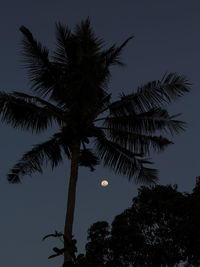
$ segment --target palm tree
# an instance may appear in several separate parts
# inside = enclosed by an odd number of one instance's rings
[[[111,102],[111,95],[108,91],[109,79],[111,75],[110,68],[114,65],[123,66],[120,56],[123,49],[132,37],[124,41],[120,46],[114,45],[108,48],[104,48],[104,41],[96,37],[90,25],[90,21],[88,18],[75,27],[73,31],[60,23],[56,24],[56,35],[57,47],[50,57],[48,49],[35,39],[29,30],[23,26],[19,29],[23,35],[23,53],[24,65],[27,69],[31,85],[32,95],[14,91],[13,93],[0,92],[0,112],[2,116],[2,121],[17,128],[40,133],[52,126],[58,131],[47,141],[36,145],[29,151],[25,153],[9,172],[7,178],[10,183],[20,183],[22,175],[30,175],[36,171],[41,173],[43,163],[48,162],[54,168],[61,162],[64,156],[71,161],[67,208],[64,232],[65,239],[64,262],[71,261],[71,256],[67,249],[68,243],[71,239],[75,204],[76,187],[79,166],[89,167],[93,172],[95,165],[100,163],[114,170],[115,173],[123,175],[136,182],[153,183],[157,182],[157,170],[147,166],[152,163],[148,158],[150,150],[161,151],[173,142],[166,136],[178,133],[184,129],[184,122],[176,120],[176,116],[170,116],[164,107],[190,90],[189,84],[186,78],[175,73],[166,74],[162,79],[150,82],[128,95],[122,94],[117,101]]]

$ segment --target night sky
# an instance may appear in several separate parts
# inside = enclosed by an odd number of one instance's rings
[[[14,90],[29,93],[29,86],[26,72],[22,67],[20,52],[20,43],[22,36],[19,30],[20,25],[28,27],[36,38],[52,50],[55,44],[55,22],[60,21],[71,28],[89,15],[93,27],[97,35],[103,38],[109,46],[115,43],[120,44],[131,35],[136,36],[125,48],[122,57],[126,64],[125,68],[113,68],[110,90],[113,94],[113,100],[117,99],[120,92],[130,93],[136,90],[138,86],[155,79],[160,79],[165,72],[175,72],[186,75],[192,84],[192,91],[177,102],[169,107],[170,114],[182,113],[180,119],[188,122],[187,131],[173,138],[175,144],[171,146],[163,153],[153,156],[153,160],[160,173],[160,184],[178,184],[180,190],[190,192],[194,186],[196,177],[200,175],[199,163],[200,161],[199,150],[200,123],[199,119],[200,109],[200,71],[200,0],[175,0],[171,1],[155,0],[103,0],[99,1],[89,0],[57,0],[38,0],[32,1],[24,0],[12,1],[1,1],[0,8],[0,33],[1,37],[0,62],[0,89],[9,92]],[[51,136],[57,130],[52,128],[44,134],[37,135],[15,129],[8,125],[1,124],[0,155],[0,266],[7,267],[46,267],[61,266],[63,257],[48,260],[52,247],[62,245],[57,241],[52,239],[42,242],[42,237],[46,234],[63,230],[67,198],[67,190],[70,164],[66,161],[52,172],[51,167],[44,168],[43,174],[36,174],[31,177],[25,176],[22,183],[18,185],[9,185],[6,179],[6,173],[25,151],[31,149],[32,145],[41,142]],[[80,169],[78,182],[74,229],[74,234],[78,242],[79,252],[83,251],[86,238],[87,230],[91,224],[99,220],[106,220],[110,222],[118,214],[131,205],[132,198],[136,195],[138,186],[123,177],[116,175],[109,170],[99,166],[93,174],[84,168]],[[108,179],[109,187],[103,188],[99,185],[102,179]]]

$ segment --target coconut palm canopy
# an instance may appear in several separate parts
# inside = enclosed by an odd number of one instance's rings
[[[48,141],[34,146],[32,150],[24,154],[17,164],[13,167],[8,175],[9,182],[17,183],[24,174],[29,175],[36,171],[42,172],[43,161],[48,161],[53,168],[61,162],[64,153],[70,159],[72,155],[72,145],[75,140],[79,140],[81,148],[79,165],[92,168],[101,161],[104,165],[110,167],[117,173],[125,175],[130,179],[134,177],[137,181],[152,182],[157,179],[157,170],[145,167],[151,161],[144,159],[149,153],[151,148],[156,151],[162,150],[172,143],[169,139],[159,134],[169,134],[179,133],[183,128],[184,123],[175,119],[175,116],[170,116],[162,106],[189,91],[189,85],[186,78],[173,73],[164,76],[161,80],[150,82],[128,95],[122,94],[118,101],[112,102],[109,90],[110,67],[114,65],[124,66],[120,56],[123,48],[132,37],[128,38],[121,46],[112,45],[109,49],[103,49],[104,42],[96,37],[91,29],[89,18],[87,20],[76,26],[74,32],[59,23],[56,27],[56,34],[57,46],[51,58],[48,49],[35,40],[30,31],[22,25],[20,29],[24,36],[23,45],[24,66],[27,68],[29,77],[32,84],[30,89],[33,94],[15,92],[8,94],[4,92],[0,92],[0,109],[3,121],[15,127],[38,133],[46,130],[56,122],[59,130]],[[87,147],[92,143],[94,150]]]
[[[90,20],[86,19],[76,26],[73,31],[59,22],[56,26],[56,49],[50,56],[49,50],[34,38],[30,31],[24,25],[20,29],[23,35],[22,50],[24,65],[27,70],[31,84],[30,93],[13,92],[13,93],[0,92],[0,111],[3,122],[10,124],[15,128],[19,128],[37,133],[45,131],[50,127],[55,127],[56,132],[50,139],[43,143],[33,146],[32,150],[25,153],[22,157],[13,167],[8,174],[8,182],[13,183],[19,183],[23,175],[30,175],[36,171],[42,172],[43,163],[48,162],[54,169],[61,161],[65,155],[71,162],[71,171],[69,191],[74,189],[73,201],[75,201],[75,186],[78,174],[78,166],[85,166],[93,170],[96,165],[101,163],[114,171],[138,182],[153,183],[157,181],[157,170],[147,166],[152,163],[148,158],[151,150],[158,151],[164,150],[172,142],[168,136],[178,133],[184,129],[184,123],[176,119],[176,116],[171,116],[164,107],[190,90],[189,84],[186,78],[175,73],[165,74],[162,79],[150,82],[127,95],[121,94],[117,101],[112,102],[109,90],[109,82],[111,75],[111,69],[112,65],[124,66],[120,56],[123,49],[132,38],[131,36],[119,46],[115,44],[106,49],[103,40],[96,37],[90,25]],[[71,207],[68,200],[68,210]]]

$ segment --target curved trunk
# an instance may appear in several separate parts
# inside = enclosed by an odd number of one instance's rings
[[[78,175],[79,156],[80,154],[80,142],[78,141],[73,145],[71,162],[70,177],[69,185],[68,190],[67,210],[66,214],[64,232],[65,239],[64,244],[64,250],[65,248],[64,255],[64,263],[73,261],[72,260],[72,256],[70,255],[69,246],[70,242],[71,244],[72,236],[72,232],[74,216],[75,203],[76,193],[76,186]]]

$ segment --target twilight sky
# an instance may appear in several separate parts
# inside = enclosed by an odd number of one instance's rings
[[[0,89],[9,92],[14,90],[28,92],[29,86],[25,70],[21,67],[20,46],[21,34],[18,29],[22,25],[28,27],[36,38],[48,47],[53,49],[55,42],[55,22],[61,21],[71,28],[89,15],[96,34],[104,39],[108,45],[115,43],[119,44],[132,35],[136,36],[125,48],[122,57],[126,64],[126,68],[113,68],[113,77],[110,84],[110,90],[113,94],[113,99],[117,98],[120,92],[130,93],[137,89],[137,87],[151,80],[160,79],[165,72],[175,72],[186,75],[192,84],[192,91],[169,108],[171,114],[182,112],[181,119],[188,123],[187,131],[172,139],[176,143],[163,153],[152,157],[160,173],[160,184],[176,183],[181,191],[191,191],[195,183],[195,178],[200,175],[199,163],[200,131],[199,113],[200,85],[199,65],[200,59],[200,0],[175,0],[171,1],[155,0],[95,0],[58,0],[38,0],[32,1],[28,0],[8,1],[2,0],[0,6],[0,32],[1,36],[0,63]],[[63,229],[66,206],[69,169],[69,162],[65,162],[52,172],[50,168],[44,168],[43,175],[36,174],[31,177],[25,177],[21,185],[9,185],[5,177],[8,170],[21,156],[26,151],[31,149],[32,145],[41,142],[50,136],[57,129],[51,129],[46,134],[36,135],[11,128],[10,126],[1,124],[0,153],[0,253],[0,265],[6,267],[47,267],[61,266],[62,258],[47,260],[51,247],[62,245],[52,238],[42,243],[41,238],[46,234]],[[87,230],[92,223],[99,220],[107,220],[111,222],[113,217],[131,205],[132,198],[136,195],[138,186],[122,177],[116,175],[112,172],[100,166],[92,174],[88,169],[80,168],[79,175],[74,230],[75,237],[78,241],[78,249],[83,252]],[[108,179],[110,185],[103,189],[100,184],[102,179]]]

